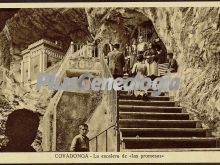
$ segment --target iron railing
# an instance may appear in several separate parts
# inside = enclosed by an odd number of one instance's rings
[[[99,145],[98,141],[98,137],[104,133],[105,133],[105,143],[106,141],[105,145],[106,143],[105,150],[107,153],[108,149],[108,132],[111,128],[115,127],[115,124],[109,127],[105,130],[99,133],[99,134],[89,140],[91,141],[95,139],[95,145],[96,143],[95,147],[95,151],[98,152],[98,143]]]

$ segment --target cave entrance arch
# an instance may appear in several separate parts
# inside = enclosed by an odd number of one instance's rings
[[[150,41],[154,38],[156,39],[158,36],[155,29],[154,28],[153,23],[149,20],[147,21],[145,21],[140,24],[136,26],[132,33],[131,38],[136,39],[136,40],[140,37],[138,36],[143,36],[144,41]]]

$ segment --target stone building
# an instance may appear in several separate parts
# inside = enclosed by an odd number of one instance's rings
[[[43,39],[40,40],[28,46],[28,48],[22,51],[21,54],[23,56],[23,60],[21,62],[21,83],[26,84],[35,84],[36,82],[37,75],[39,72],[43,72],[50,68],[55,64],[61,60],[62,60],[65,54],[62,50],[62,47],[60,46],[56,43]]]

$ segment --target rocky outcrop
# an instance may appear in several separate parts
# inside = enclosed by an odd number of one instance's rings
[[[219,129],[220,123],[219,121],[220,117],[220,85],[219,87],[220,81],[220,33],[219,28],[220,18],[219,16],[220,12],[219,8],[170,8],[162,9],[158,8],[150,9],[144,9],[144,13],[148,15],[153,22],[156,30],[158,34],[170,51],[174,52],[179,65],[178,73],[181,77],[182,84],[180,90],[175,99],[178,100],[183,107],[198,119],[199,119],[203,122],[203,126],[211,128],[213,135],[220,135]]]
[[[149,20],[149,18],[141,12],[135,9],[129,8],[88,8],[90,9],[86,9],[87,17],[88,17],[89,27],[90,31],[95,35],[97,39],[100,38],[104,42],[109,42],[113,43],[118,42],[122,44],[122,48],[128,42],[132,33],[138,25],[144,22]]]
[[[43,117],[43,115],[51,97],[51,96],[47,89],[42,89],[38,92],[36,91],[34,86],[30,87],[24,87],[17,83],[13,77],[13,74],[11,74],[6,70],[4,68],[4,83],[3,81],[0,87],[0,140],[0,146],[4,146],[7,142],[7,138],[4,134],[5,128],[5,123],[9,114],[15,110],[18,109],[26,108],[36,112],[39,112]],[[36,140],[34,141],[33,146],[37,151],[41,151],[42,150],[41,143],[41,134],[42,130],[41,123],[40,125]]]
[[[19,9],[7,8],[9,9],[1,9],[0,12],[0,31],[2,31],[5,25],[7,20],[14,16],[14,14],[18,12]]]

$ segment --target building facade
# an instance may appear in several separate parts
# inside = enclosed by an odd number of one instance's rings
[[[34,84],[36,83],[37,75],[39,72],[44,72],[48,69],[53,66],[57,63],[62,60],[65,54],[62,50],[62,47],[60,46],[56,43],[43,39],[40,40],[28,46],[28,48],[22,51],[21,54],[23,58],[21,62],[21,83],[26,84]]]

